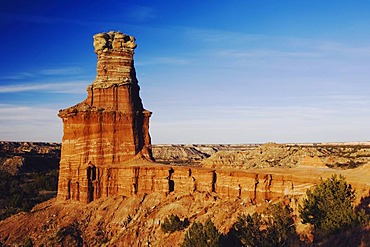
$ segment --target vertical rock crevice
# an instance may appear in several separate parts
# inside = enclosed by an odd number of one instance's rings
[[[217,179],[217,175],[216,171],[213,171],[212,174],[212,181],[211,188],[211,192],[216,192],[216,185]]]
[[[133,193],[135,196],[138,192],[139,188],[139,177],[140,169],[141,168],[137,167],[132,168],[134,169],[133,187]]]
[[[173,173],[174,173],[174,169],[172,168],[167,172],[169,172],[168,179],[168,192],[173,192],[175,189],[175,183],[172,177]]]
[[[272,175],[270,174],[266,174],[264,178],[264,198],[266,201],[270,201],[271,199],[271,193],[272,179]]]
[[[254,191],[253,195],[252,204],[256,204],[257,203],[258,189],[259,180],[259,176],[257,173],[255,176]]]

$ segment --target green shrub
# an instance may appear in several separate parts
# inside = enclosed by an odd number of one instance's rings
[[[284,206],[280,203],[274,204],[269,207],[265,213],[268,215],[266,220],[267,224],[267,239],[271,242],[276,246],[284,246],[286,243],[291,244],[296,242],[299,238],[297,233],[293,216],[293,211],[288,205]]]
[[[21,211],[29,211],[35,205],[56,195],[58,176],[58,170],[54,170],[49,172],[22,174],[12,175],[4,171],[0,171],[0,220],[4,219],[12,214]],[[39,191],[46,191],[52,192],[48,194],[40,194]]]
[[[221,235],[216,228],[213,223],[209,218],[205,223],[204,226],[202,223],[194,222],[188,230],[185,235],[185,238],[181,246],[184,247],[195,247],[193,246],[202,247],[215,247],[219,246],[220,242],[220,237]]]
[[[179,217],[177,215],[171,214],[171,215],[167,217],[161,225],[161,227],[162,231],[166,233],[169,232],[173,232],[185,229],[189,224],[187,218],[183,221],[181,221]]]
[[[299,242],[299,238],[296,232],[292,210],[289,206],[284,206],[280,203],[272,205],[262,214],[257,213],[239,216],[237,221],[234,224],[227,235],[222,239],[222,246],[296,246]]]

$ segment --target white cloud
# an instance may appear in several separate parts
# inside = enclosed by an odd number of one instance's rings
[[[62,68],[54,68],[44,69],[40,71],[41,74],[46,75],[73,75],[80,74],[82,71],[83,70],[79,67],[64,67]]]
[[[370,121],[370,101],[364,98],[359,98],[355,95],[333,95],[332,99],[328,99],[326,104],[321,101],[299,106],[281,105],[254,106],[238,105],[222,105],[222,102],[206,105],[194,105],[184,104],[162,109],[154,107],[150,110],[154,112],[151,122],[151,131],[153,143],[255,143],[272,141],[279,142],[293,142],[344,141],[366,141],[370,140],[367,126]]]
[[[140,67],[140,66],[157,65],[184,65],[189,64],[192,62],[188,59],[186,59],[182,57],[171,57],[157,56],[159,57],[145,58],[145,62],[135,62],[135,66]]]
[[[220,50],[215,52],[215,56],[216,55],[227,58],[253,58],[274,57],[281,57],[302,58],[317,58],[322,57],[322,54],[321,54],[317,52],[305,52],[299,51],[301,52],[287,51],[274,50],[260,49],[256,49],[254,50],[249,51],[237,50]]]
[[[259,42],[262,40],[267,40],[265,35],[245,33],[239,32],[235,32],[227,30],[214,29],[208,28],[202,28],[178,27],[178,29],[182,29],[184,38],[190,39],[194,41],[194,42],[210,44],[211,45],[218,43],[222,44],[225,46],[232,46],[236,44],[241,44],[251,42]]]
[[[62,125],[61,121],[57,116],[58,110],[51,108],[47,108],[39,106],[20,106],[16,105],[0,104],[0,140],[19,141],[47,141],[60,142],[62,134]]]
[[[19,80],[24,79],[37,77],[33,74],[28,72],[21,72],[19,73],[14,75],[10,75],[0,76],[0,80]]]
[[[33,91],[41,92],[60,93],[78,93],[76,94],[84,93],[84,89],[86,88],[89,83],[86,81],[77,81],[75,82],[71,82],[49,83],[44,83],[20,84],[4,85],[0,86],[0,93],[15,93]]]

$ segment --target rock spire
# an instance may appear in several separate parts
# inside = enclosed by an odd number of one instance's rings
[[[111,169],[118,169],[130,165],[149,162],[153,160],[151,152],[151,141],[149,133],[149,119],[152,113],[144,109],[139,93],[140,88],[136,76],[133,57],[136,46],[135,37],[112,31],[107,33],[101,33],[94,35],[94,50],[97,55],[97,75],[95,81],[87,87],[88,97],[82,102],[69,108],[59,111],[58,117],[62,118],[64,126],[64,134],[62,142],[62,148],[58,189],[58,199],[71,199],[87,203],[95,199],[110,195],[113,175],[109,173]]]

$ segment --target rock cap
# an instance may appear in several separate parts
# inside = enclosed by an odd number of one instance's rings
[[[107,32],[99,33],[93,36],[94,40],[93,42],[94,48],[95,53],[110,51],[121,51],[129,49],[132,50],[134,49],[138,46],[135,42],[135,37],[127,35],[119,31],[115,32],[116,31],[109,31],[111,32]]]

